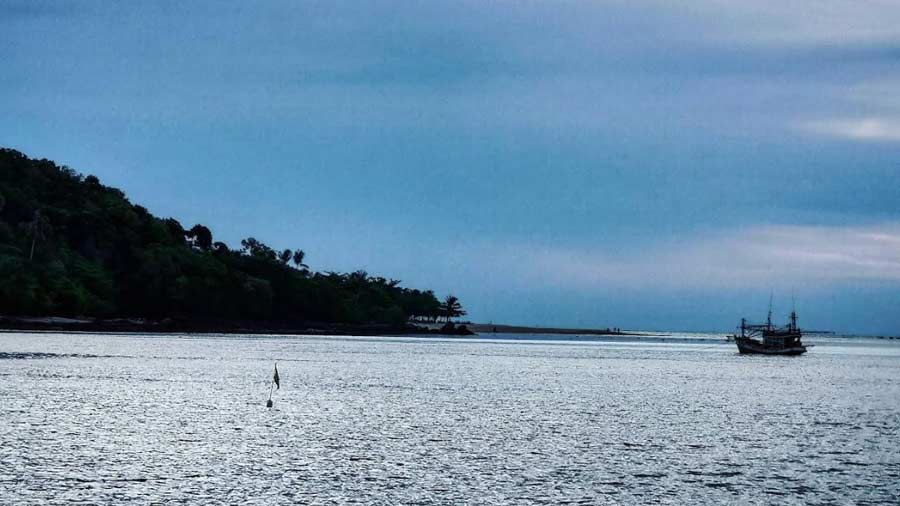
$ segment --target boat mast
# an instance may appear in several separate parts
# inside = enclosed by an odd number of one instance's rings
[[[773,298],[773,294],[774,293],[770,292],[770,298],[768,310],[767,323],[767,330],[771,330],[772,326],[772,316]]]
[[[790,315],[791,327],[791,332],[796,332],[797,328],[797,319],[795,303],[795,299],[793,289],[792,292],[792,310]]]

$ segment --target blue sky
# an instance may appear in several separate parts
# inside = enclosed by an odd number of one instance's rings
[[[900,335],[900,7],[894,1],[819,1],[390,2],[146,2],[53,2],[0,0],[0,144],[95,174],[159,215],[211,226],[217,238],[234,245],[250,234],[276,247],[303,247],[314,269],[354,270],[360,268],[461,297],[473,320],[534,324],[711,330],[731,328],[743,316],[762,316],[773,290],[777,311],[786,312],[794,291],[803,324],[816,328]]]

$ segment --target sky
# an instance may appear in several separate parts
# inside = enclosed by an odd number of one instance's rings
[[[741,318],[764,319],[771,293],[779,319],[795,305],[805,328],[900,336],[900,4],[893,0],[620,1],[110,2],[0,0],[0,145],[64,164],[121,189],[156,215],[209,226],[217,239],[234,246],[250,235],[277,248],[303,248],[314,270],[363,270],[460,297],[472,320],[504,323],[684,330],[731,330]]]

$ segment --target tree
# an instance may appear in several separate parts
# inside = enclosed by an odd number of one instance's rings
[[[213,242],[212,232],[206,227],[196,223],[189,231],[185,232],[185,236],[189,238],[194,246],[203,251],[208,251],[211,249]]]
[[[30,249],[29,260],[33,260],[36,244],[38,240],[46,240],[46,236],[50,228],[49,222],[43,215],[40,210],[36,210],[34,213],[32,222],[27,225],[32,237],[31,247]]]
[[[367,271],[361,269],[346,275],[346,281],[348,286],[358,291],[368,285],[369,281],[369,276]]]
[[[278,258],[282,263],[286,264],[291,261],[293,254],[291,250],[289,249],[285,249],[279,254]]]
[[[176,219],[172,218],[168,218],[164,220],[164,224],[167,230],[171,237],[175,239],[175,241],[182,244],[186,236],[186,232],[183,227]]]
[[[448,322],[449,322],[451,318],[463,316],[468,313],[462,308],[458,298],[449,294],[441,305],[441,309]]]
[[[242,248],[242,252],[247,255],[262,259],[273,260],[277,260],[277,254],[273,249],[254,238],[250,237],[241,241]]]
[[[304,271],[308,269],[308,265],[304,264],[305,252],[301,249],[297,249],[299,250],[294,251],[292,256],[293,262],[297,268],[304,270]]]

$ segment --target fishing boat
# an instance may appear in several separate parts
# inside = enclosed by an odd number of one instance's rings
[[[750,324],[745,319],[741,319],[740,335],[736,334],[732,336],[741,354],[790,355],[800,355],[806,352],[807,348],[802,342],[802,332],[797,323],[797,315],[795,310],[791,311],[788,324],[780,327],[772,324],[772,312],[770,307],[766,324]]]

